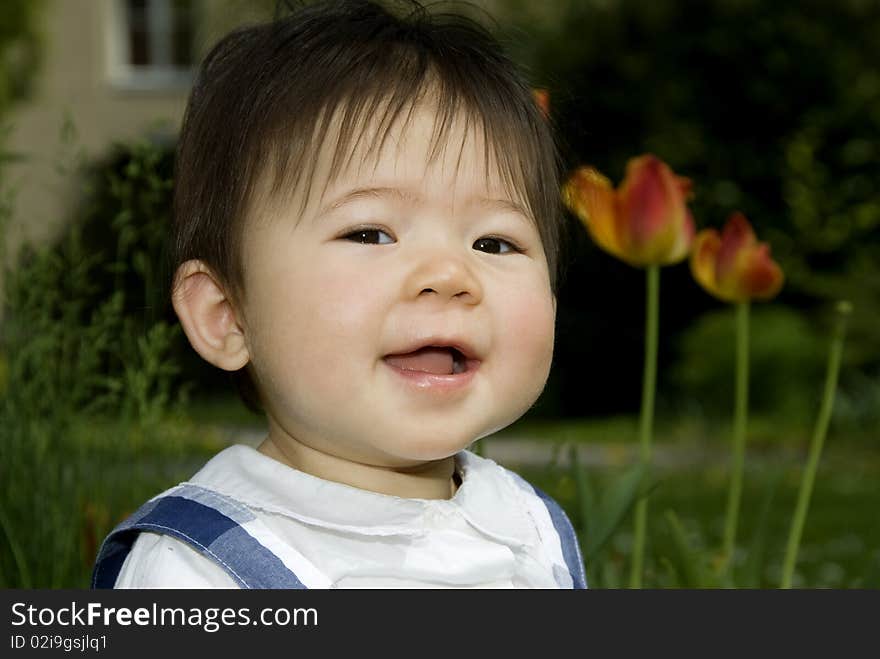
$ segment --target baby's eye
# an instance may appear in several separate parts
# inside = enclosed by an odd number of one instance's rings
[[[358,229],[341,237],[344,239],[363,244],[387,244],[395,242],[387,233],[379,229],[369,228],[364,229]],[[388,240],[382,240],[383,235]]]
[[[490,237],[479,238],[474,244],[472,248],[482,251],[493,254],[518,253],[522,251],[520,248],[511,242],[500,238]]]

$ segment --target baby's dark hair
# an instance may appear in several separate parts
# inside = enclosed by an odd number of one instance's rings
[[[239,29],[224,37],[204,59],[189,99],[178,144],[176,163],[170,273],[189,259],[202,259],[226,288],[233,301],[243,293],[243,267],[240,248],[246,219],[260,200],[278,201],[302,189],[308,198],[319,150],[334,149],[330,173],[340,171],[370,126],[378,126],[374,148],[381,149],[392,126],[430,90],[437,116],[430,157],[443,149],[454,120],[463,117],[467,126],[483,135],[486,162],[493,158],[506,185],[524,201],[536,222],[548,263],[552,291],[556,293],[562,216],[559,188],[560,160],[548,122],[535,101],[530,85],[504,53],[496,39],[478,23],[464,16],[430,11],[414,0],[399,0],[384,7],[366,0],[325,0],[307,4],[269,23]]]

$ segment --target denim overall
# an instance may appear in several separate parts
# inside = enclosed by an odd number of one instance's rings
[[[186,543],[217,564],[243,589],[302,589],[307,588],[289,566],[297,561],[297,551],[284,562],[277,552],[285,546],[248,508],[233,499],[191,483],[184,483],[165,492],[146,503],[113,530],[103,542],[93,571],[92,588],[113,588],[126,558],[139,532],[150,531],[171,536]],[[561,544],[563,556],[575,589],[587,588],[583,565],[574,529],[562,509],[554,500],[534,486],[529,485],[546,506]]]

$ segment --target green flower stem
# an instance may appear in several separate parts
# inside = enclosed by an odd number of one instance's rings
[[[749,319],[750,303],[747,301],[736,304],[736,360],[735,383],[735,412],[734,416],[732,461],[726,514],[723,537],[722,572],[731,565],[736,543],[736,536],[742,488],[748,416],[749,345]]]
[[[647,476],[652,454],[652,438],[656,381],[659,323],[659,287],[660,267],[655,265],[647,267],[646,292],[645,351],[639,435],[640,447],[640,460],[645,466],[645,476]],[[631,567],[630,588],[641,588],[644,557],[647,514],[647,497],[641,497],[636,504],[634,522],[634,541]]]
[[[843,349],[847,318],[853,309],[849,302],[839,302],[837,306],[837,316],[831,344],[824,393],[810,447],[808,459],[801,481],[799,493],[783,564],[781,588],[786,589],[791,588],[793,575],[800,543],[820,458],[832,411]]]

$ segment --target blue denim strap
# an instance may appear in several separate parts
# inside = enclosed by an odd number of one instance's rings
[[[532,488],[545,505],[561,542],[563,557],[571,577],[574,589],[587,589],[584,565],[575,530],[563,509],[555,500],[538,488],[530,484]]]
[[[126,557],[130,551],[138,534],[144,530],[172,536],[186,543],[217,564],[242,588],[272,588],[305,589],[303,583],[278,557],[249,532],[250,528],[260,527],[265,535],[265,528],[248,509],[237,502],[218,493],[190,484],[184,484],[168,491],[146,503],[108,535],[99,552],[93,572],[92,588],[113,588]]]

